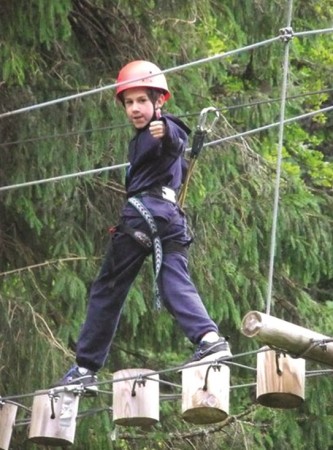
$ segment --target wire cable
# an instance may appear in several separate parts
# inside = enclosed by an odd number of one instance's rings
[[[308,30],[309,31],[294,32],[293,35],[295,37],[305,37],[312,36],[318,34],[322,34],[331,33],[333,32],[333,28],[324,28],[326,29]]]
[[[204,144],[204,147],[212,146],[228,141],[253,134],[259,132],[265,131],[272,128],[276,127],[280,125],[280,121],[259,127],[254,129],[239,133],[212,141]],[[315,115],[328,112],[333,110],[333,105],[328,107],[323,108],[314,111],[290,118],[284,120],[285,125],[307,118],[309,118]]]
[[[286,102],[287,89],[289,66],[289,51],[291,38],[286,37],[285,42],[285,48],[283,64],[283,74],[281,92],[280,121],[279,130],[277,158],[277,164],[275,186],[275,190],[272,222],[271,239],[269,265],[268,282],[266,304],[266,314],[270,314],[272,299],[272,290],[274,269],[274,265],[276,245],[277,224],[279,204],[280,182],[281,177],[282,155],[284,131],[285,108]],[[288,4],[287,23],[287,29],[291,27],[293,1],[289,0]]]
[[[122,82],[120,83],[115,83],[103,86],[75,94],[28,106],[0,114],[0,119],[11,116],[39,109],[57,104],[63,102],[85,97],[94,94],[109,90],[114,89],[128,82]],[[252,50],[280,40],[281,36],[276,36],[271,38],[246,46],[223,53],[204,58],[194,61],[166,69],[158,73],[166,74],[192,67],[197,65],[215,61],[219,59],[224,59],[242,52]],[[312,30],[294,33],[294,36],[301,37],[324,33],[328,33],[333,31],[333,28]],[[142,78],[136,78],[132,81],[138,81]],[[157,76],[157,74],[152,74],[151,76]]]
[[[0,147],[5,147],[13,145],[29,143],[32,143],[44,140],[53,139],[57,139],[63,137],[68,137],[95,132],[104,131],[108,131],[127,127],[131,127],[129,123],[124,123],[116,125],[101,127],[85,129],[86,130],[78,130],[66,132],[67,133],[46,135],[29,138],[23,140],[19,140],[0,143]]]
[[[272,38],[246,46],[229,51],[224,53],[218,54],[180,65],[163,70],[162,70],[157,74],[151,74],[151,77],[157,76],[161,74],[166,74],[185,69],[220,59],[224,59],[242,52],[261,47],[279,40],[281,36],[277,36]],[[57,104],[62,102],[84,97],[119,87],[127,83],[125,80],[124,82],[111,84],[64,97],[55,99],[41,103],[21,108],[0,114],[0,119],[11,116],[39,109]],[[141,80],[141,76],[132,80],[133,82]]]
[[[65,138],[83,134],[115,130],[132,126],[126,122],[108,126],[92,128],[81,130],[70,131],[65,133],[60,133],[38,136],[21,140],[10,141],[6,142],[0,142],[0,148],[15,145],[38,142],[50,139],[55,140],[61,138]],[[259,106],[279,102],[281,102],[281,98],[268,98],[268,99],[226,106],[220,108],[216,108],[217,111],[222,112],[228,112],[243,108]],[[323,89],[287,96],[288,101],[300,98],[304,98],[310,96],[324,94],[328,94],[333,91],[332,87]],[[199,112],[180,114],[176,117],[183,118],[198,117],[201,112]]]
[[[256,369],[248,366],[234,363],[233,360],[248,356],[252,356],[272,349],[266,346],[255,350],[218,358],[216,361],[198,361],[194,363],[171,367],[157,371],[151,371],[149,374],[135,375],[112,379],[105,380],[90,384],[93,386],[99,386],[105,384],[111,384],[117,382],[131,381],[135,382],[146,380],[156,381],[163,385],[164,384],[177,389],[182,387],[181,385],[169,382],[162,379],[158,380],[151,377],[158,375],[175,372],[180,373],[182,369],[217,364],[236,365],[242,368],[256,371]],[[50,398],[53,395],[58,395],[62,392],[60,387],[56,388],[40,390],[31,393],[5,396],[0,398],[0,403],[3,404],[7,403],[16,405],[31,414],[32,410],[25,405],[12,401],[18,399],[32,398],[41,395],[48,395]],[[104,407],[80,411],[77,417],[81,418],[105,412],[111,412],[112,408],[108,406]],[[323,370],[306,371],[306,377],[317,376],[332,375],[333,369]],[[230,390],[251,387],[256,387],[256,382],[233,385],[230,386]],[[178,394],[161,394],[161,400],[176,400],[182,397]],[[70,386],[74,395],[81,395],[83,388],[79,386]],[[27,418],[16,422],[17,426],[30,424],[30,419]],[[64,393],[68,387],[64,386],[63,391]],[[108,395],[113,394],[108,391]],[[102,390],[98,392],[104,393]]]
[[[258,353],[269,351],[271,349],[267,347],[262,347],[256,350],[241,353],[229,356],[224,356],[219,358],[215,361],[197,361],[190,364],[191,368],[210,365],[213,363],[224,364],[232,363],[233,359],[238,359],[247,356],[255,355]],[[55,388],[39,390],[31,393],[13,395],[3,396],[0,397],[0,401],[4,403],[8,402],[12,402],[19,399],[30,398],[35,396],[44,395],[52,393],[55,395],[60,393],[62,388],[65,392],[68,386],[59,387]],[[156,371],[151,371],[147,376],[143,374],[141,379],[146,379],[154,376],[155,375],[162,375],[168,373],[178,373],[185,368],[189,368],[189,364],[183,364]],[[133,381],[139,378],[136,374],[130,376],[122,377],[115,379],[110,379],[94,382],[96,383],[91,383],[91,386],[98,386],[127,381]],[[177,388],[181,386],[163,380],[159,380],[160,384],[165,384]],[[75,386],[68,385],[73,388],[72,390],[74,393],[77,389],[78,393],[82,390],[79,385]],[[255,370],[252,367],[242,366],[243,368],[247,368],[251,370]],[[110,395],[109,390],[106,394]]]
[[[115,170],[121,168],[125,168],[129,166],[129,162],[120,164],[79,172],[43,179],[9,185],[0,187],[0,192],[30,186],[42,184],[50,182],[59,181],[66,179],[88,175],[102,173],[102,172]],[[238,133],[234,135],[224,137],[219,139],[204,143],[203,148],[217,145],[229,141],[271,129],[280,125],[280,121],[279,121],[250,130]],[[318,114],[326,113],[333,110],[333,106],[329,106],[324,108],[323,108],[289,118],[284,120],[284,125],[288,124],[311,117]],[[190,151],[190,147],[186,151]]]
[[[72,178],[77,177],[94,174],[99,174],[106,171],[110,171],[118,169],[127,167],[130,163],[124,163],[110,166],[74,173],[49,178],[16,184],[17,185],[6,186],[0,187],[0,191],[3,191],[15,188],[37,185],[38,184],[43,184],[49,182],[53,182],[60,181]]]

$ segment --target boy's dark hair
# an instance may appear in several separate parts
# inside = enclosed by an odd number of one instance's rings
[[[160,90],[156,89],[148,88],[144,88],[146,91],[149,98],[154,105],[155,103],[161,94],[164,94],[164,92]],[[118,94],[118,98],[124,106],[124,92],[122,92]]]

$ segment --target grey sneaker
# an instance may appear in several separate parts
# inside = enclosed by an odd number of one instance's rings
[[[225,354],[216,355],[216,357],[228,356],[232,356],[229,345],[227,341],[224,337],[220,337],[216,342],[212,342],[201,341],[189,362],[199,361],[204,358],[208,356],[222,352]]]
[[[98,381],[96,373],[88,369],[76,365],[71,367],[67,373],[56,383],[51,387],[56,387],[70,385],[79,385],[83,386],[85,395],[90,396],[96,396],[98,392],[98,388],[95,383]]]

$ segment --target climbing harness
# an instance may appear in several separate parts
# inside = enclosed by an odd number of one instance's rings
[[[130,235],[133,239],[137,242],[149,253],[151,252],[153,248],[153,244],[151,239],[149,235],[145,232],[131,227],[124,223],[120,223],[117,227],[114,227],[116,231]]]
[[[181,208],[184,206],[186,196],[188,188],[189,181],[191,177],[199,155],[204,144],[207,134],[211,132],[215,124],[219,117],[219,111],[214,107],[207,107],[202,110],[200,114],[198,124],[193,139],[192,147],[191,149],[189,166],[187,172],[182,188],[180,192],[178,201]],[[207,118],[209,112],[214,112],[215,116],[210,126],[206,126]]]
[[[177,196],[175,190],[167,186],[156,186],[147,190],[142,191],[134,195],[138,195],[142,196],[146,195],[166,200],[172,203],[176,204],[177,202]]]
[[[164,253],[170,253],[175,252],[180,253],[187,258],[188,247],[176,241],[168,240],[163,245],[159,235],[160,231],[153,216],[139,198],[146,195],[163,199],[172,203],[177,203],[176,192],[172,189],[166,186],[158,186],[146,191],[142,191],[135,195],[128,198],[128,203],[136,209],[140,214],[149,227],[149,234],[145,231],[134,228],[124,223],[109,228],[109,232],[113,234],[117,232],[124,233],[130,236],[139,244],[143,247],[147,254],[153,253],[153,267],[155,276],[154,285],[154,305],[157,310],[161,309],[161,296],[159,290],[157,281],[160,273]],[[111,257],[111,268],[110,272],[114,274],[114,259]],[[115,279],[113,276],[109,283],[111,289],[114,287]],[[114,244],[111,238],[110,247]],[[170,221],[166,226],[171,225]],[[165,226],[161,228],[165,231]]]
[[[160,271],[162,264],[163,253],[161,240],[158,234],[157,226],[153,216],[150,212],[137,197],[129,197],[128,201],[141,215],[144,219],[148,225],[150,230],[151,234],[153,249],[154,271],[155,275],[154,290],[154,295],[155,305],[157,309],[161,309],[161,298],[157,282]]]

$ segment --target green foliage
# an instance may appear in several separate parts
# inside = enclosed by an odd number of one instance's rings
[[[24,86],[27,81],[35,82],[41,79],[45,72],[45,61],[42,60],[40,51],[54,51],[59,46],[59,42],[67,42],[71,34],[71,30],[68,18],[71,6],[71,0],[62,0],[51,3],[45,0],[33,0],[29,5],[29,13],[25,7],[25,2],[21,0],[3,2],[1,18],[1,29],[3,34],[6,38],[6,45],[0,45],[0,58],[2,70],[2,79],[9,85],[15,85]]]
[[[10,111],[114,82],[119,67],[130,59],[148,58],[167,69],[275,37],[286,20],[286,1],[237,2],[153,0],[147,1],[32,0],[5,0],[0,7],[0,112]],[[1,365],[0,390],[2,396],[31,392],[46,387],[64,371],[74,356],[75,340],[85,316],[87,297],[91,281],[96,276],[108,237],[107,228],[117,223],[124,196],[120,193],[124,179],[124,170],[109,171],[0,192],[0,313],[2,318],[0,346]],[[195,169],[185,207],[195,238],[190,254],[190,271],[208,310],[224,335],[230,335],[233,354],[257,350],[259,344],[240,335],[241,318],[250,310],[265,310],[277,157],[277,128],[247,138],[204,148]],[[285,126],[274,269],[273,315],[332,336],[333,284],[332,121],[327,113]],[[127,162],[127,144],[132,132],[111,90],[1,119],[0,185],[8,185],[97,169]],[[248,448],[277,449],[330,448],[332,432],[331,383],[326,376],[308,378],[305,404],[295,412],[257,407],[224,428],[195,427],[182,421],[179,400],[161,403],[161,422],[150,430],[118,430],[106,411],[79,419],[74,449],[193,449]],[[278,121],[280,108],[281,60],[284,48],[280,41],[260,48],[168,73],[168,83],[173,95],[167,110],[183,117],[194,130],[201,108],[213,105],[224,111],[209,141]],[[130,367],[147,367],[159,371],[180,365],[193,351],[168,311],[155,312],[153,302],[151,260],[147,261],[129,294],[110,358],[100,376],[110,381],[112,371]],[[320,33],[314,36],[293,38],[291,42],[286,118],[331,105],[332,34]],[[294,0],[293,31],[331,27],[333,12],[331,0],[315,1]],[[230,414],[240,414],[254,402],[253,389],[232,389]],[[231,368],[232,385],[255,383],[255,372],[236,366]],[[179,393],[180,373],[171,370],[162,377],[172,385],[160,385],[164,395]],[[80,409],[109,408],[111,401],[108,393],[95,400],[82,400]],[[12,448],[28,449],[25,427],[16,428]],[[250,354],[239,362],[253,368],[256,359]],[[23,398],[24,406],[31,407],[31,398]],[[20,419],[27,418],[26,410],[20,409]],[[324,92],[305,96],[310,90]]]

